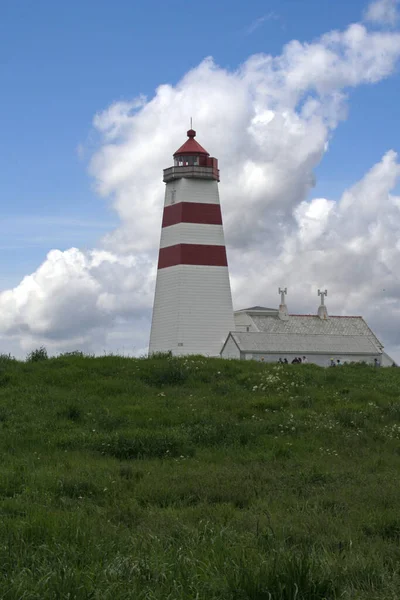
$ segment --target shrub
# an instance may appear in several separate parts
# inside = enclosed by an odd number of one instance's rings
[[[3,353],[5,354],[0,354],[0,365],[5,366],[9,363],[13,362],[17,362],[15,356],[14,358],[11,354],[7,354]]]
[[[11,378],[7,373],[1,372],[0,373],[0,387],[6,386],[11,380]]]
[[[158,359],[160,360],[172,358],[172,351],[167,351],[165,352],[155,352],[149,355],[149,358],[154,359]]]
[[[49,359],[48,358],[47,349],[43,346],[40,347],[30,352],[27,356],[26,361],[29,362],[37,362],[45,360]]]

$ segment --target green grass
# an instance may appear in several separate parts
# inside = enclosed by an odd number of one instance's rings
[[[7,600],[119,599],[152,600],[397,600],[400,596],[400,370],[353,366],[325,370],[311,365],[274,366],[251,362],[224,361],[199,357],[138,359],[109,356],[94,358],[71,354],[49,360],[41,348],[22,363],[0,355],[0,598]]]

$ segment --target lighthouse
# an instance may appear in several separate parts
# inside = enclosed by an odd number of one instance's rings
[[[195,140],[196,132],[191,128],[187,133],[188,139],[174,154],[174,164],[163,171],[163,180],[166,185],[157,275],[149,349],[149,353],[172,351],[172,355],[200,354],[212,356],[218,356],[229,332],[235,329],[229,276],[218,187],[219,177],[218,160],[214,158]]]

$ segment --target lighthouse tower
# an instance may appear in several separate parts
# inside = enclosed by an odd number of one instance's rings
[[[234,330],[234,318],[218,188],[219,174],[217,159],[210,157],[208,152],[195,140],[196,132],[191,129],[187,132],[188,140],[174,153],[174,166],[164,170],[163,180],[166,184],[165,197],[153,314],[149,349],[149,353],[171,351],[174,355],[197,354],[218,356],[229,332]]]

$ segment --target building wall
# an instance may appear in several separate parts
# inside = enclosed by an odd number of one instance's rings
[[[314,364],[325,367],[330,365],[330,359],[332,358],[335,360],[340,359],[342,363],[347,362],[365,362],[370,364],[374,364],[374,359],[377,358],[380,360],[380,356],[378,353],[374,355],[366,355],[324,354],[318,355],[306,354],[308,362]],[[303,357],[303,353],[284,354],[274,353],[276,354],[263,353],[246,353],[246,358],[250,358],[254,360],[266,362],[271,362],[275,363],[278,362],[279,358],[286,358],[290,364],[295,357]]]
[[[236,344],[232,338],[230,336],[221,354],[221,357],[227,359],[240,359],[240,352]]]
[[[381,366],[388,367],[394,366],[393,365],[394,362],[396,364],[390,356],[385,352],[384,353],[383,351],[382,356]]]

